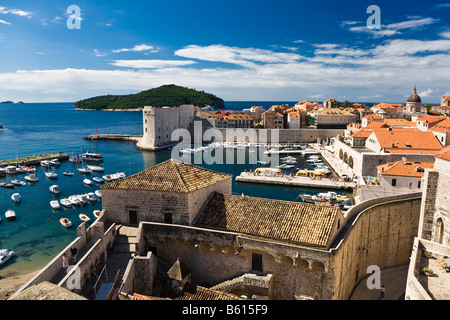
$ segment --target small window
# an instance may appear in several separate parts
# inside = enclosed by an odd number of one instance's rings
[[[171,224],[172,224],[172,213],[170,212],[165,212],[163,213],[164,217],[164,223]]]
[[[392,179],[392,183],[391,184],[392,186],[396,186],[397,180],[396,179]]]
[[[262,254],[252,253],[252,270],[257,271],[263,271],[262,268]]]
[[[417,188],[421,188],[421,179],[420,181],[419,179]]]

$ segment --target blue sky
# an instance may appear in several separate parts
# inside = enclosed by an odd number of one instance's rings
[[[97,95],[133,93],[165,84],[176,84],[213,93],[226,100],[265,100],[296,101],[305,100],[322,101],[331,97],[340,100],[375,102],[380,101],[404,102],[415,84],[423,102],[438,103],[441,95],[450,93],[449,71],[450,67],[450,5],[442,1],[264,1],[243,0],[141,1],[16,1],[0,1],[0,99],[30,102],[73,101]],[[365,11],[371,4],[380,7],[381,28],[377,30],[367,28],[367,20],[372,14]],[[66,23],[71,17],[66,10],[71,4],[81,8],[80,29],[69,29]]]

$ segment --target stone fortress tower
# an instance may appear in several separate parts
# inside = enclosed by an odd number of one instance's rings
[[[413,92],[409,97],[407,100],[406,107],[406,112],[410,114],[416,113],[422,111],[421,100],[420,96],[417,93],[416,86],[414,86]]]
[[[137,148],[143,150],[155,150],[169,147],[175,143],[171,138],[172,132],[177,129],[188,129],[193,127],[195,112],[195,107],[192,105],[182,105],[178,107],[161,107],[145,106],[143,110],[143,137],[137,144]]]

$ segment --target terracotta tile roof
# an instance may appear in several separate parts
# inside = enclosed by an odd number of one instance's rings
[[[424,169],[429,168],[434,168],[434,162],[422,162],[406,161],[406,165],[403,161],[398,161],[396,162],[389,162],[389,163],[377,166],[378,171],[383,175],[399,176],[412,177],[424,177]]]
[[[357,137],[360,138],[367,138],[371,135],[373,131],[371,130],[360,129],[349,135],[355,138]]]
[[[431,131],[446,132],[450,132],[450,118],[446,118],[446,119],[439,122],[433,126],[428,128]]]
[[[214,184],[221,181],[232,178],[232,175],[228,174],[220,173],[193,165],[177,161],[172,158],[166,161],[123,179],[111,182],[101,186],[101,189],[141,190],[150,191],[177,192],[191,192]]]
[[[416,127],[416,123],[405,119],[384,119],[384,123],[388,126],[395,126],[412,127]]]
[[[242,298],[234,294],[229,293],[217,290],[215,290],[192,284],[193,283],[187,283],[184,288],[183,293],[179,296],[174,298],[173,300],[247,300],[249,299]]]
[[[374,130],[374,134],[381,148],[390,153],[411,153],[434,154],[442,149],[442,146],[432,132],[426,131],[421,131],[411,128],[400,128],[396,129],[384,129]]]
[[[377,121],[373,121],[369,123],[365,128],[386,128],[389,126],[385,124],[385,123]]]
[[[363,119],[381,119],[383,118],[375,114],[370,114],[365,116],[364,115]]]
[[[334,222],[339,212],[339,208],[319,206],[303,203],[233,195],[214,193],[195,223],[197,226],[231,231],[272,240],[326,249],[333,231]]]
[[[390,109],[395,110],[400,109],[405,107],[401,104],[399,104],[389,103],[382,102],[376,105],[372,106],[372,108],[379,109]]]
[[[425,122],[429,124],[429,127],[433,126],[438,123],[446,119],[446,117],[442,116],[426,115],[421,117],[420,117],[416,120],[418,121]]]
[[[435,155],[438,158],[445,160],[450,161],[450,147],[447,147],[443,149]]]

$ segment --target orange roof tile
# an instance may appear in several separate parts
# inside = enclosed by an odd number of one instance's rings
[[[381,119],[383,118],[375,114],[370,114],[365,116],[364,115],[363,119]]]
[[[389,126],[385,124],[385,123],[377,121],[373,121],[371,122],[365,127],[369,129],[370,128],[386,128]]]
[[[442,149],[442,146],[432,132],[426,131],[420,131],[414,128],[408,129],[400,128],[398,129],[392,129],[374,130],[374,133],[381,148],[390,153],[411,153],[434,154]]]
[[[434,162],[422,162],[406,161],[406,163],[403,161],[398,161],[396,162],[389,162],[389,163],[377,166],[378,171],[383,175],[399,176],[410,177],[424,177],[424,169],[429,168],[434,168]]]
[[[438,158],[445,160],[450,161],[450,146],[449,146],[445,148],[444,148],[435,155]]]
[[[416,123],[405,119],[384,119],[384,123],[388,126],[399,126],[412,127],[416,127]]]
[[[431,131],[446,132],[450,132],[450,118],[446,118],[446,119],[439,122],[433,126],[428,128]]]

